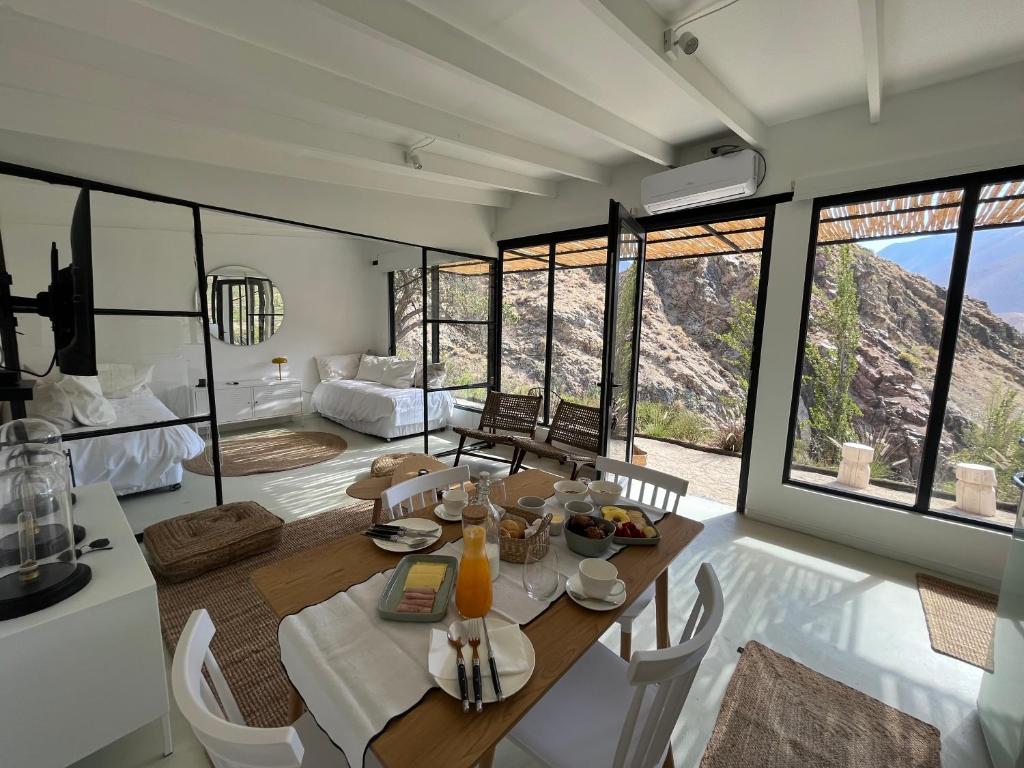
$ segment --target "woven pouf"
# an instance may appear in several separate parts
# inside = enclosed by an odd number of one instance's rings
[[[230,503],[171,519],[149,526],[144,530],[143,539],[150,556],[151,567],[156,573],[173,582],[183,581],[231,563],[263,552],[277,545],[280,540],[283,522],[259,504],[252,501]]]
[[[399,464],[408,457],[418,455],[414,453],[393,453],[379,457],[372,462],[370,470],[371,477],[386,477],[391,476]]]

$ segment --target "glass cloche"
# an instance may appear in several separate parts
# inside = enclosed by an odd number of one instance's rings
[[[62,437],[58,428],[50,422],[40,418],[28,417],[8,422],[0,427],[0,468],[8,468],[18,466],[48,466],[61,475],[73,506],[76,500],[74,495],[71,469],[69,460],[64,451]],[[74,525],[75,540],[80,543],[85,535],[85,530],[82,526]]]
[[[23,466],[0,469],[0,620],[21,616],[52,605],[74,594],[89,582],[92,573],[88,567],[77,562],[71,514],[71,505],[65,478],[48,466]]]

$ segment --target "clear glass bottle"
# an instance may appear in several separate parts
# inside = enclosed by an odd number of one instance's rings
[[[500,560],[499,525],[502,512],[490,499],[492,483],[488,472],[481,472],[476,486],[476,490],[463,512],[463,528],[465,540],[465,531],[468,524],[479,525],[485,529],[486,550],[492,581],[498,577]]]

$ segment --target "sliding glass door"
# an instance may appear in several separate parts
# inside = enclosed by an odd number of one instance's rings
[[[608,244],[608,272],[605,317],[605,346],[602,373],[602,454],[629,462],[632,457],[636,396],[637,364],[639,345],[639,322],[644,270],[645,231],[622,205],[613,200],[610,204]]]

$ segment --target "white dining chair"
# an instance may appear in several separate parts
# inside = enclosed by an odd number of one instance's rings
[[[381,495],[382,518],[392,520],[407,517],[416,509],[442,500],[439,492],[445,491],[453,486],[470,480],[470,471],[468,465],[461,466],[417,476],[411,478],[384,490]]]
[[[349,765],[343,752],[336,747],[307,712],[291,726],[264,728],[247,726],[222,671],[209,647],[216,630],[206,609],[198,609],[191,614],[177,643],[171,669],[172,689],[176,704],[216,768],[345,768]],[[371,753],[367,751],[366,766],[379,765]],[[204,674],[204,668],[213,686],[212,690]]]
[[[623,488],[623,498],[676,515],[688,490],[688,481],[665,473],[606,457],[597,457],[596,468],[601,474],[601,478],[619,483]],[[633,622],[654,599],[656,588],[652,585],[619,615],[617,621],[620,626],[620,654],[624,660],[629,660],[631,655],[631,642]]]
[[[599,642],[592,646],[520,721],[509,733],[511,739],[544,765],[560,768],[597,768],[610,765],[614,768],[653,768],[663,765],[671,744],[671,736],[700,665],[723,619],[724,601],[720,583],[710,563],[700,565],[695,581],[699,594],[678,645],[666,649],[636,652],[628,664]]]

